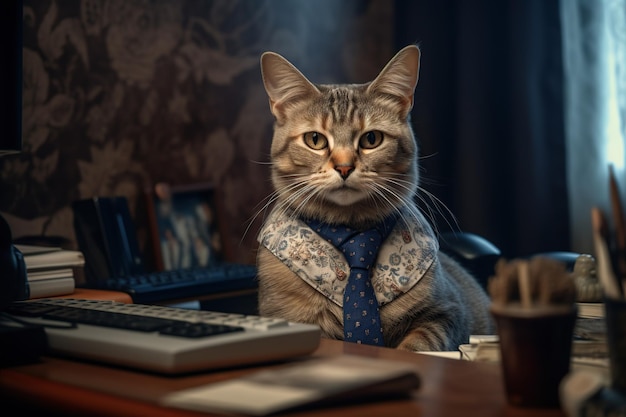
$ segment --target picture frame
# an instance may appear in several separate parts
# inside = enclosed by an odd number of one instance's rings
[[[207,183],[174,186],[164,182],[158,182],[147,193],[147,206],[154,261],[157,271],[204,267],[221,262],[225,259],[224,235],[222,229],[218,191],[214,185]]]

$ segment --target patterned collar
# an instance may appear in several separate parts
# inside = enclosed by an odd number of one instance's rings
[[[302,279],[339,306],[343,305],[343,295],[350,269],[341,251],[325,240],[308,227],[306,223],[298,219],[294,219],[281,214],[272,213],[263,226],[257,240]],[[416,285],[430,267],[437,256],[439,245],[426,219],[420,213],[418,219],[412,214],[405,214],[404,218],[409,220],[399,220],[380,250],[371,276],[379,306],[387,304]]]

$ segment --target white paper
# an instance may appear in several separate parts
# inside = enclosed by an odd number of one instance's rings
[[[370,399],[378,390],[382,393],[392,389],[397,393],[410,391],[419,387],[420,382],[416,368],[412,365],[406,363],[346,355],[322,359],[313,359],[259,372],[237,379],[205,385],[172,393],[163,399],[163,405],[197,411],[210,412],[240,413],[255,416],[263,416],[302,405],[318,402],[328,398],[340,398],[342,394],[346,394],[346,398],[355,398],[361,390],[368,389],[363,395]]]

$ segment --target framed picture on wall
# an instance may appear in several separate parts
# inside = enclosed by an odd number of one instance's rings
[[[220,230],[218,197],[216,188],[210,184],[198,184],[182,186],[172,186],[166,183],[157,183],[149,192],[147,198],[147,204],[156,270],[170,270],[199,267],[204,267],[224,259],[224,248],[223,235]]]

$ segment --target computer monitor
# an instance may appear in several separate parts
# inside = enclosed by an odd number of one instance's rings
[[[23,6],[22,1],[11,0],[0,2],[0,52],[3,62],[0,67],[0,156],[8,154],[22,152],[22,74]]]

